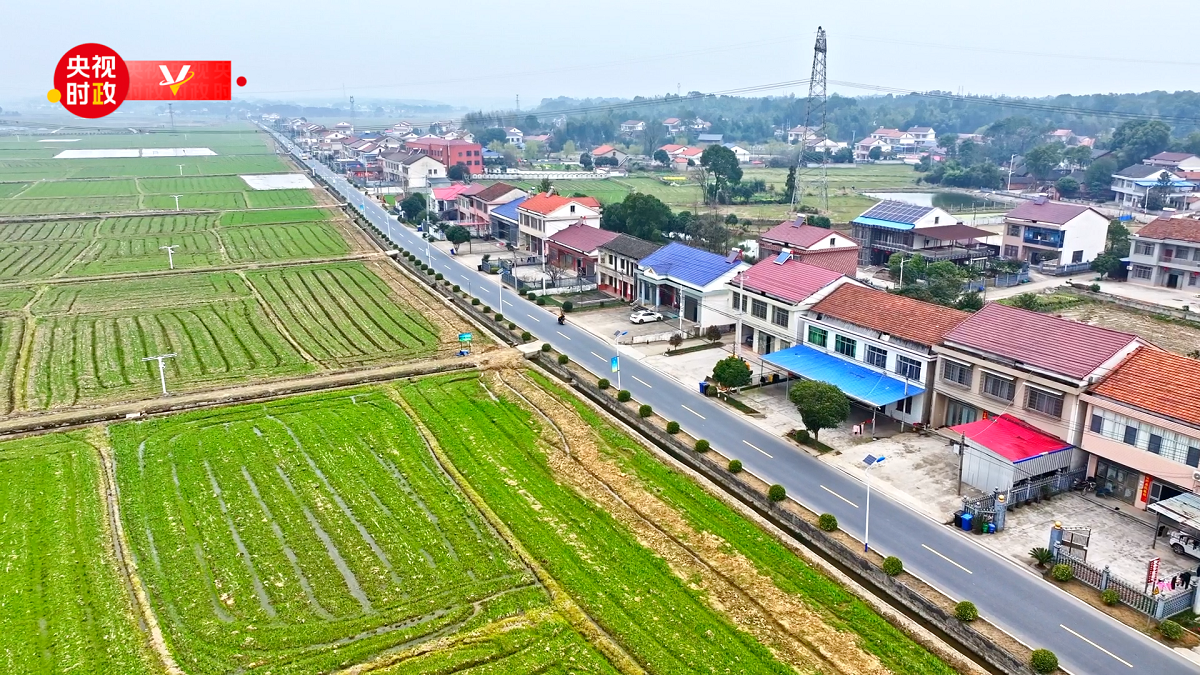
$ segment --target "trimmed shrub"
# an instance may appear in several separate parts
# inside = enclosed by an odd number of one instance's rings
[[[701,453],[707,452],[711,448],[709,441],[704,439],[700,439],[695,442],[694,447],[694,451]]]
[[[551,351],[551,345],[548,343],[543,343],[540,348],[542,352],[547,353]]]
[[[1109,588],[1101,592],[1101,600],[1105,605],[1112,606],[1116,605],[1120,602],[1120,598],[1119,594],[1116,590]]]
[[[470,303],[474,306],[478,306],[480,304],[480,300],[477,298],[472,298]]]
[[[1089,286],[1089,290],[1093,292],[1100,292],[1101,288],[1098,284],[1094,283]]]
[[[810,436],[809,432],[805,429],[801,429],[796,432],[795,436],[797,441],[801,443],[807,444],[810,440]]]
[[[573,302],[569,300],[562,302],[562,308],[564,312],[569,312],[573,310]]]
[[[955,605],[955,615],[960,621],[969,622],[976,620],[978,617],[978,611],[975,605],[969,601],[961,601]]]
[[[491,309],[490,306],[484,305],[482,308],[482,312],[485,314],[491,313]]]
[[[778,502],[783,501],[786,497],[786,490],[782,485],[774,484],[768,490],[768,498],[773,502]]]
[[[653,413],[652,407],[648,404],[643,404],[639,406],[638,413],[639,417],[646,418],[652,415]]]
[[[516,324],[512,322],[508,322],[507,327],[510,331],[514,330],[518,327],[517,326]]]
[[[565,354],[559,354],[557,358],[558,365],[566,365],[569,361],[569,357]]]
[[[527,342],[531,340],[532,339],[532,335],[529,331],[526,331],[522,332],[521,337],[522,341]]]
[[[666,426],[667,433],[672,434],[677,434],[680,430],[680,424],[676,421],[669,421]]]
[[[1030,550],[1029,554],[1037,563],[1039,567],[1043,567],[1054,559],[1054,554],[1048,549],[1044,547],[1036,547]]]
[[[1050,673],[1058,668],[1058,660],[1056,656],[1052,651],[1045,649],[1038,649],[1033,651],[1030,661],[1030,665],[1035,672],[1043,674]]]
[[[838,530],[838,522],[835,516],[829,513],[822,513],[818,519],[818,525],[821,530],[828,532],[832,532]]]
[[[1179,640],[1183,634],[1183,627],[1178,623],[1169,619],[1167,619],[1160,622],[1158,628],[1163,637],[1169,640]]]
[[[718,393],[717,387],[715,384],[711,384],[706,388],[705,395],[708,397],[716,397]]]
[[[444,277],[442,273],[436,273],[434,276],[436,281],[441,281],[445,278]]]
[[[903,563],[897,556],[887,556],[882,563],[882,570],[890,576],[896,576],[903,572]]]
[[[536,305],[540,306],[544,306],[546,303],[546,301],[544,297],[537,297],[535,301]]]
[[[631,400],[631,393],[627,390],[621,389],[623,390],[618,391],[617,398],[619,402],[627,402]]]
[[[610,384],[611,384],[609,380],[605,378],[598,379],[597,385],[601,390],[605,390],[609,388]]]
[[[728,469],[731,473],[736,474],[741,472],[743,468],[741,461],[734,459],[729,462]]]
[[[497,312],[494,316],[495,321],[498,322],[503,322],[504,318],[503,314]]]
[[[1073,570],[1068,564],[1057,564],[1052,568],[1051,573],[1052,577],[1058,581],[1063,582],[1069,582],[1073,577]]]
[[[531,301],[536,299],[536,293],[532,291],[529,291],[526,295],[527,299],[531,300]]]
[[[454,285],[453,285],[451,290],[456,293],[460,292],[461,290],[460,286],[456,284]]]

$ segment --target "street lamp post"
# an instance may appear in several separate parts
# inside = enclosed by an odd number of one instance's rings
[[[884,456],[875,457],[869,454],[862,460],[866,467],[864,472],[866,479],[866,497],[865,518],[864,541],[864,552],[869,552],[869,522],[870,500],[870,482],[869,477],[871,468],[881,463],[885,460]]]
[[[907,258],[902,258],[900,262],[900,268],[899,281],[897,289],[903,289],[903,280],[904,266],[909,259]]]
[[[617,383],[618,391],[622,390],[621,383],[619,357],[619,339],[629,332],[619,330],[614,332],[614,354],[613,363],[616,367],[615,371],[617,375]]]

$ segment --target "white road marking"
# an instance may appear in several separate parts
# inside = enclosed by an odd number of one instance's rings
[[[509,301],[505,300],[504,299],[503,304],[510,306],[510,307],[513,306]]]
[[[756,446],[752,444],[747,441],[743,440],[743,443],[754,449],[769,458],[773,459],[773,456],[767,453]]]
[[[560,331],[556,331],[556,333],[565,338],[569,340],[571,340],[571,338]]]
[[[706,419],[704,416],[691,409],[685,405],[681,405],[682,408],[695,415],[701,419]]]
[[[1123,664],[1133,669],[1133,665],[1092,641],[1086,638],[1080,634],[1064,625],[1060,624],[1060,627],[1075,636],[1094,647]]]
[[[590,352],[592,355],[600,359],[605,360],[604,358],[592,351],[593,352]]]
[[[532,315],[527,314],[526,316],[536,321],[540,321],[538,318]]]
[[[836,497],[849,504],[855,508],[858,508],[858,505],[823,485],[820,485],[821,488]]]
[[[654,388],[649,384],[639,378],[635,376],[631,376],[632,378],[642,384],[648,388]]]
[[[974,574],[970,570],[941,553],[922,543],[922,547],[961,569],[969,574]]]

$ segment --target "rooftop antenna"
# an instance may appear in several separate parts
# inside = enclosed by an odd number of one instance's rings
[[[174,250],[180,245],[169,245],[167,246],[161,246],[159,250],[166,250],[168,254],[169,265],[169,269],[173,270],[173,256]]]
[[[822,27],[818,27],[811,74],[805,121],[801,135],[801,147],[797,162],[798,169],[801,164],[807,169],[804,157],[810,126],[819,119],[821,128],[813,137],[823,144],[827,137],[826,111],[827,93],[827,69],[826,65],[827,47],[826,33]],[[821,210],[828,212],[827,155],[827,148],[822,150],[819,172],[803,171],[810,178],[807,182],[815,184]],[[804,182],[802,172],[798,170],[795,187],[792,197],[792,211],[796,212],[799,205],[803,204]],[[820,175],[813,176],[814,172]]]
[[[142,359],[143,362],[155,360],[157,361],[159,370],[161,387],[163,396],[168,396],[169,394],[166,387],[165,380],[165,359],[169,358],[173,358],[177,355],[174,353],[166,354],[148,357]]]

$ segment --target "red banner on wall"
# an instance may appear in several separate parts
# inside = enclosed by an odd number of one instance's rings
[[[1151,486],[1152,478],[1149,474],[1143,475],[1143,481],[1140,496],[1140,500],[1143,504],[1148,501]]]
[[[125,100],[231,100],[231,61],[177,61],[126,61],[129,77],[129,88]]]

